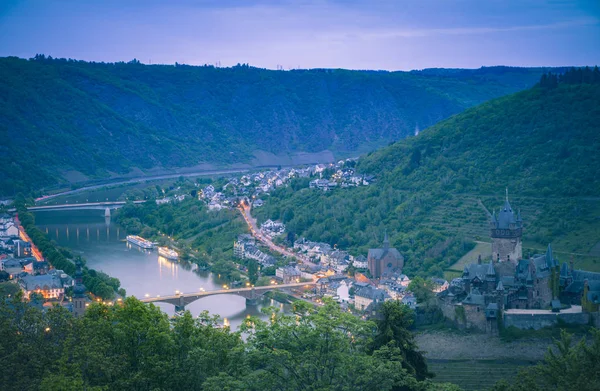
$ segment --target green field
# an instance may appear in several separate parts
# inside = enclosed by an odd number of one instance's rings
[[[519,369],[536,364],[535,362],[522,360],[428,360],[429,369],[436,374],[434,382],[450,382],[458,385],[465,390],[483,390],[489,388],[498,381],[504,379],[509,381],[518,373]]]

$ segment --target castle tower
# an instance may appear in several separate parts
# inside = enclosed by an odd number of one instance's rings
[[[84,284],[83,286],[81,264],[79,261],[76,263],[75,284],[73,291],[73,312],[76,317],[79,317],[83,315],[86,309],[86,296],[85,294],[86,288]]]
[[[504,205],[500,210],[497,216],[494,210],[490,223],[492,243],[492,257],[499,262],[509,262],[516,264],[522,257],[522,219],[519,211],[516,216],[508,200],[508,189]]]

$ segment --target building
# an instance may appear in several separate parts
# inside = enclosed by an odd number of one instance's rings
[[[373,249],[369,249],[367,258],[368,268],[373,278],[380,278],[383,276],[396,272],[401,273],[404,265],[404,258],[397,249],[389,247],[389,239],[386,232],[384,237],[383,248]]]
[[[384,291],[376,288],[371,285],[367,284],[360,283],[355,284],[356,288],[355,296],[355,300],[354,304],[357,310],[361,311],[365,311],[374,304],[380,303],[384,301],[386,296]]]
[[[4,223],[0,223],[0,237],[11,238],[18,238],[19,236],[19,230],[17,226],[15,226],[14,222],[10,221]]]
[[[574,269],[573,261],[571,261],[569,266],[565,263],[562,264],[559,277],[560,295],[560,299],[563,303],[570,304],[580,304],[585,311],[592,312],[597,312],[599,309],[598,305],[600,301],[600,273]]]
[[[21,240],[15,240],[14,243],[14,256],[20,258],[30,257],[32,254],[31,247],[31,243]]]
[[[245,257],[246,248],[252,246],[250,247],[255,247],[256,241],[252,235],[248,234],[239,234],[237,241],[234,242],[233,252],[235,257],[242,259],[246,258]]]
[[[494,210],[490,221],[490,225],[492,242],[492,258],[497,262],[511,262],[515,265],[522,257],[522,232],[523,224],[519,210],[516,216],[508,200],[508,192],[507,190],[505,204],[500,210],[497,216]]]
[[[25,298],[29,299],[31,293],[39,293],[46,299],[58,299],[64,295],[64,288],[60,278],[54,275],[47,274],[43,275],[33,276],[30,275],[20,278],[19,283],[24,293]]]
[[[276,269],[276,277],[281,279],[284,284],[295,283],[300,282],[301,274],[299,270],[295,268],[290,266],[279,268]]]
[[[560,313],[561,307],[559,297],[564,303],[579,304],[587,300],[589,312],[597,308],[592,304],[600,295],[600,273],[595,273],[573,270],[572,263],[570,269],[564,262],[561,267],[553,253],[552,246],[548,245],[546,252],[523,260],[522,256],[521,239],[523,223],[519,212],[515,215],[507,198],[499,214],[493,213],[490,223],[493,253],[489,262],[483,262],[480,256],[477,263],[466,265],[461,278],[453,280],[446,290],[438,293],[438,300],[446,318],[455,319],[460,312],[463,325],[489,331],[495,331],[497,324],[497,314],[506,310],[550,310]],[[588,288],[587,295],[584,291],[586,279]],[[588,282],[593,280],[598,281],[598,285]],[[593,294],[597,289],[598,295]]]
[[[86,288],[83,282],[83,274],[81,268],[81,263],[77,261],[76,267],[75,280],[75,284],[73,290],[73,297],[72,301],[73,305],[73,313],[76,317],[80,317],[85,313],[87,301],[86,294]]]
[[[358,269],[366,269],[368,266],[367,258],[363,255],[358,255],[360,256],[355,257],[352,264],[353,264],[354,267]]]

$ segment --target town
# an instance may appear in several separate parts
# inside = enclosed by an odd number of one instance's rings
[[[562,323],[581,324],[597,323],[600,300],[600,273],[574,269],[573,262],[557,261],[549,244],[546,253],[523,258],[522,250],[523,216],[513,210],[507,195],[503,207],[489,215],[489,229],[493,256],[465,266],[462,276],[449,281],[436,277],[412,280],[404,273],[404,256],[390,244],[387,233],[383,233],[380,247],[371,249],[365,254],[354,256],[344,250],[325,243],[298,238],[291,243],[282,239],[287,230],[283,223],[267,220],[258,227],[250,213],[252,209],[263,207],[256,195],[268,190],[259,185],[251,197],[235,195],[236,199],[226,198],[209,185],[199,192],[198,199],[212,211],[227,208],[241,212],[248,225],[249,234],[240,234],[233,244],[233,256],[242,264],[251,259],[259,265],[258,272],[272,270],[262,281],[266,285],[283,286],[290,284],[311,283],[304,288],[300,286],[286,292],[292,300],[304,300],[319,306],[326,297],[336,302],[344,309],[364,318],[377,317],[378,307],[385,301],[396,300],[418,312],[434,308],[456,327],[497,334],[500,326],[527,329],[537,329]],[[86,292],[81,279],[53,268],[31,241],[16,217],[4,214],[0,221],[0,246],[3,253],[0,260],[0,280],[16,282],[24,297],[39,307],[49,308],[55,303],[81,315],[90,302],[100,300]],[[228,180],[222,191],[232,190],[241,185],[248,190],[250,180],[276,187],[286,185],[282,171],[287,175],[310,171],[310,169],[290,169],[258,173]],[[173,195],[168,202],[182,202],[185,195]],[[244,285],[243,281],[231,281],[231,286]],[[119,297],[109,303],[116,304],[123,298]],[[240,271],[247,272],[247,267],[239,266]],[[165,203],[164,198],[156,201],[159,205]],[[335,172],[345,172],[337,166]]]

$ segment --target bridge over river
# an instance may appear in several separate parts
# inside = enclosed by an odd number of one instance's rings
[[[185,306],[195,301],[205,297],[216,295],[237,295],[246,298],[246,305],[256,305],[258,301],[266,292],[278,290],[305,289],[310,289],[316,286],[316,282],[304,282],[302,283],[296,283],[272,285],[267,286],[242,288],[224,289],[212,291],[205,291],[190,293],[181,293],[174,295],[165,296],[147,297],[139,300],[145,303],[163,302],[175,305],[176,311],[185,310]]]
[[[28,211],[48,211],[65,210],[88,209],[116,209],[121,207],[125,205],[127,201],[106,201],[104,202],[93,202],[81,203],[67,204],[51,205],[35,206],[27,207]],[[147,201],[141,200],[136,201],[131,201],[135,204],[141,204]],[[9,212],[13,212],[17,210],[13,208],[14,209],[9,209]]]

